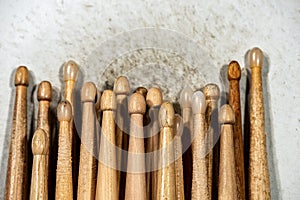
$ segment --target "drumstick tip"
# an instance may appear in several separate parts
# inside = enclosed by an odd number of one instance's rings
[[[79,69],[77,63],[75,61],[71,60],[69,60],[64,66],[64,80],[67,81],[76,81]]]
[[[128,110],[130,114],[140,114],[144,115],[146,111],[146,104],[144,96],[138,93],[133,93],[130,98],[129,101],[128,106]]]
[[[158,106],[162,104],[163,100],[162,93],[160,89],[155,87],[154,87],[150,89],[149,90],[146,96],[146,101],[148,106],[150,107],[154,106]]]
[[[146,98],[148,91],[145,87],[138,87],[135,91],[135,93],[138,93],[144,96],[144,98]]]
[[[123,76],[119,76],[116,80],[114,84],[114,86],[113,91],[114,91],[116,95],[128,95],[130,92],[130,85],[128,80],[127,77]]]
[[[179,100],[181,108],[188,108],[192,107],[191,103],[193,94],[193,90],[188,86],[186,87],[182,90],[180,94],[180,98]]]
[[[192,99],[192,110],[194,114],[205,114],[206,108],[206,100],[204,95],[201,91],[197,91],[193,94]]]
[[[101,98],[101,106],[100,106],[102,111],[109,110],[116,110],[116,101],[114,92],[111,90],[105,90],[102,95]]]
[[[15,79],[14,80],[15,86],[21,85],[28,86],[29,84],[29,73],[27,67],[23,66],[19,66],[16,71],[15,75]]]
[[[47,141],[47,137],[46,132],[42,129],[37,129],[34,134],[34,135],[32,139],[32,151],[33,155],[47,155],[48,153],[48,147],[49,143]]]
[[[64,100],[60,102],[57,108],[57,117],[59,121],[70,121],[72,118],[72,109],[71,104],[66,100]]]
[[[220,90],[218,86],[219,85],[217,85],[213,83],[210,83],[205,86],[204,87],[202,90],[203,94],[205,95],[206,99],[209,99],[218,100],[220,95]]]
[[[241,69],[239,63],[236,61],[231,61],[228,67],[228,80],[240,80],[241,76]]]
[[[262,50],[257,47],[254,47],[254,48],[250,50],[249,55],[249,61],[251,69],[253,67],[262,67],[263,65],[263,60],[264,58]]]
[[[159,111],[159,118],[160,126],[163,127],[172,127],[174,124],[174,118],[175,112],[173,106],[170,102],[164,102],[161,106],[161,107]]]
[[[81,92],[81,101],[84,102],[94,102],[96,101],[97,89],[94,83],[90,82],[85,82],[83,86]]]
[[[229,104],[227,104],[223,105],[220,109],[218,119],[218,120],[220,124],[234,124],[235,122],[235,117],[234,112],[232,108]]]
[[[47,101],[51,101],[52,99],[52,86],[50,82],[48,81],[42,81],[39,85],[38,87],[37,96],[38,101],[46,100]]]
[[[183,130],[182,118],[179,114],[175,114],[174,121],[174,127],[173,125],[174,129],[174,133],[178,136],[182,136]]]

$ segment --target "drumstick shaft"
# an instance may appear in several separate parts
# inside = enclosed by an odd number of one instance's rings
[[[14,107],[13,116],[13,120],[10,145],[8,162],[7,169],[6,185],[5,190],[5,200],[24,199],[26,198],[27,175],[26,170],[27,172],[27,88],[29,80],[28,75],[28,71],[26,67],[19,67],[16,72],[15,77],[15,81],[16,91]]]

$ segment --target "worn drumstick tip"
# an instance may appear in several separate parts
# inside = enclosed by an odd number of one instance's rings
[[[109,110],[116,110],[116,101],[114,92],[110,90],[105,90],[102,95],[101,98],[101,109],[102,111]]]
[[[29,72],[27,68],[28,67],[23,66],[19,66],[16,71],[15,76],[14,82],[15,86],[21,85],[28,86],[29,84]]]
[[[64,71],[63,73],[65,82],[66,81],[76,81],[79,69],[79,68],[76,62],[72,60],[71,60],[67,62],[64,67]]]
[[[90,82],[85,82],[83,86],[81,92],[81,101],[84,102],[94,102],[98,99],[96,99],[97,95],[97,89],[94,83]]]
[[[180,98],[179,100],[181,108],[188,108],[192,107],[191,103],[193,94],[193,90],[189,87],[185,87],[180,94]]]
[[[262,67],[263,65],[263,60],[264,58],[262,50],[257,47],[254,47],[256,48],[251,49],[249,53],[249,61],[251,69],[253,67]]]
[[[178,134],[176,135],[180,137],[181,137],[183,133],[183,123],[182,118],[179,114],[175,114],[174,119],[174,124],[173,129],[174,133]]]
[[[39,85],[38,87],[37,96],[38,101],[43,101],[43,100],[47,101],[51,101],[52,99],[52,87],[50,82],[48,81],[42,81]]]
[[[48,152],[49,148],[48,147],[49,143],[47,141],[47,133],[42,129],[37,129],[34,134],[34,135],[32,139],[32,151],[33,155],[46,155],[50,152]]]
[[[204,95],[203,92],[199,91],[197,91],[193,94],[192,99],[192,108],[193,114],[205,114],[206,108],[206,100]]]
[[[161,107],[159,111],[159,118],[160,126],[163,127],[173,127],[174,123],[174,118],[175,112],[173,106],[170,102],[164,102],[161,106]]]
[[[146,111],[146,104],[145,99],[142,94],[137,93],[133,93],[130,98],[129,101],[128,106],[128,110],[130,114],[140,114],[144,115]]]
[[[146,96],[146,100],[147,104],[149,107],[158,106],[162,104],[163,100],[163,98],[161,90],[158,88],[154,87],[150,89],[149,90]]]
[[[114,91],[116,95],[128,95],[130,92],[130,85],[128,80],[127,77],[123,76],[119,76],[115,81],[113,91]]]
[[[60,102],[57,108],[57,117],[59,121],[70,121],[72,118],[72,109],[71,104],[66,100],[64,100]]]
[[[138,87],[135,91],[135,93],[138,93],[144,96],[144,98],[146,98],[148,91],[145,87]]]
[[[203,92],[207,100],[208,99],[215,100],[219,99],[220,94],[220,90],[218,86],[219,85],[217,85],[213,83],[209,83],[211,84],[207,84],[203,89]]]
[[[220,124],[234,124],[235,122],[235,117],[234,112],[231,106],[227,104],[226,104],[222,106],[219,112],[218,120]]]
[[[232,80],[240,80],[241,76],[241,69],[239,63],[236,61],[231,61],[228,67],[228,77],[229,81]]]

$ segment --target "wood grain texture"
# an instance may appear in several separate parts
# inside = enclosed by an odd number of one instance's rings
[[[8,158],[7,171],[5,191],[4,199],[9,200],[26,199],[27,189],[27,125],[27,89],[29,82],[29,73],[26,67],[21,66],[16,70],[14,83],[16,87],[15,100],[14,104],[13,117],[13,122],[12,126],[10,146]]]
[[[241,70],[239,64],[235,61],[231,61],[228,67],[229,92],[229,104],[232,108],[235,114],[235,122],[233,125],[234,152],[237,180],[236,178],[237,184],[237,191],[238,199],[240,200],[244,200],[245,198],[245,182],[244,159],[244,149],[242,131],[241,107],[240,102],[240,92],[239,83],[241,76]]]
[[[219,122],[221,125],[220,148],[220,166],[219,171],[220,169],[219,175],[218,200],[237,200],[237,193],[236,176],[235,169],[234,150],[233,133],[233,129],[232,125],[233,125],[235,121],[234,116],[234,112],[230,105],[226,104],[221,107],[219,114]]]
[[[102,119],[100,152],[99,151],[98,169],[97,176],[96,195],[96,199],[103,200],[118,200],[117,172],[116,167],[115,133],[115,122],[114,113],[116,109],[116,102],[114,93],[110,90],[105,90],[102,95],[101,100],[101,109],[103,113]]]
[[[193,94],[192,102],[194,134],[193,147],[193,163],[192,186],[192,200],[209,200],[208,179],[207,180],[208,174],[208,170],[206,160],[207,147],[205,138],[206,136],[205,122],[206,122],[205,118],[206,104],[205,95],[200,91],[198,91]]]
[[[207,132],[206,141],[207,139],[207,145],[208,155],[206,156],[208,169],[208,186],[210,199],[217,199],[218,195],[218,186],[219,160],[219,141],[218,139],[214,137],[214,135],[218,135],[216,130],[212,126],[212,122],[213,115],[217,113],[219,96],[220,96],[220,92],[219,87],[215,84],[210,83],[212,84],[208,84],[203,88],[203,92],[206,98],[206,124],[205,124]],[[214,140],[218,140],[215,144],[214,146]],[[213,119],[216,120],[218,119]]]
[[[147,94],[146,98],[146,102],[149,108],[148,115],[148,119],[150,119],[149,125],[148,123],[149,131],[149,138],[147,138],[146,151],[148,153],[153,153],[153,157],[151,157],[147,160],[146,161],[147,166],[150,167],[151,171],[147,173],[146,179],[147,183],[147,195],[148,195],[147,199],[154,199],[156,194],[157,186],[157,176],[158,158],[158,154],[157,150],[159,149],[159,139],[160,133],[159,135],[160,129],[158,120],[158,116],[159,108],[163,101],[162,91],[158,88],[154,87],[150,88]]]
[[[173,137],[174,114],[174,109],[172,104],[168,102],[164,102],[161,107],[159,113],[159,120],[161,129],[160,134],[160,149],[161,153],[159,157],[159,168],[157,178],[157,189],[156,200],[166,200],[164,199],[172,200],[176,200],[176,187],[175,185],[176,181],[175,176],[174,153],[174,144],[172,143]]]
[[[56,190],[55,199],[60,200],[73,200],[73,190],[72,167],[72,161],[71,152],[72,146],[70,134],[70,125],[72,117],[72,110],[71,105],[68,101],[64,100],[59,103],[57,110],[57,117],[60,123],[58,141],[58,156],[56,174]]]
[[[174,121],[173,133],[174,135],[174,148],[175,168],[175,173],[176,193],[176,199],[179,200],[183,200],[185,199],[184,192],[184,178],[183,171],[182,152],[182,143],[183,125],[181,116],[177,114],[175,114]]]
[[[256,199],[271,199],[270,194],[270,184],[268,166],[267,152],[266,145],[266,139],[264,113],[264,103],[262,83],[262,70],[264,56],[261,50],[257,48],[253,48],[249,53],[250,59],[250,65],[252,74],[251,77],[250,100],[250,144],[249,167],[249,199],[253,200]]]
[[[31,185],[30,194],[30,200],[47,200],[48,198],[48,185],[45,183],[48,183],[48,173],[49,146],[50,144],[48,140],[49,140],[48,134],[42,129],[37,129],[34,134],[32,141],[33,164],[32,167]]]
[[[96,153],[96,134],[95,130],[96,130],[95,124],[96,120],[95,112],[95,108],[94,104],[96,99],[97,89],[95,85],[91,82],[86,82],[83,86],[81,93],[82,109],[82,129],[81,134],[80,157],[78,182],[77,200],[83,199],[88,200],[94,200],[96,191],[96,161],[95,157]]]
[[[140,93],[135,93],[130,97],[128,109],[130,114],[131,119],[130,126],[130,136],[129,141],[127,173],[126,181],[125,200],[147,200],[146,185],[145,162],[144,140],[143,125],[143,116],[146,111],[146,103],[144,98]]]

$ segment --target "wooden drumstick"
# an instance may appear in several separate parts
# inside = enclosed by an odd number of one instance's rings
[[[198,200],[202,199],[205,200],[209,200],[208,186],[207,181],[208,183],[207,176],[208,176],[207,171],[207,167],[206,160],[205,156],[207,152],[206,145],[205,136],[206,138],[205,120],[206,102],[204,94],[200,91],[198,91],[193,94],[192,103],[194,133],[193,148],[193,167],[192,190],[192,199]]]
[[[215,84],[210,83],[212,84],[208,84],[203,88],[203,92],[206,98],[206,124],[205,124],[207,132],[207,152],[209,152],[206,158],[207,159],[208,173],[208,185],[209,199],[213,198],[214,200],[217,196],[218,190],[217,188],[218,186],[219,160],[219,142],[217,142],[214,147],[213,145],[214,141],[218,131],[213,129],[217,128],[212,126],[212,123],[216,123],[217,122],[210,120],[217,114],[219,95],[220,97],[220,92],[219,87]],[[213,119],[217,121],[217,118]]]
[[[157,174],[158,158],[157,151],[159,147],[159,133],[160,129],[158,119],[158,114],[159,108],[163,101],[162,91],[158,88],[154,87],[150,89],[149,90],[146,97],[146,102],[149,108],[149,114],[148,119],[152,120],[151,121],[149,126],[150,126],[149,131],[149,138],[147,139],[146,150],[147,153],[152,153],[153,157],[148,159],[146,162],[148,167],[150,167],[150,172],[147,173],[146,182],[147,180],[147,195],[148,195],[147,199],[154,199],[155,197],[157,186]]]
[[[262,83],[262,73],[263,61],[264,57],[262,51],[258,48],[253,48],[249,54],[251,71],[252,73],[250,93],[250,144],[249,167],[249,199],[270,199],[270,184],[268,166],[268,162],[266,144],[266,138],[264,120],[264,103]]]
[[[96,139],[95,131],[96,129],[95,124],[96,120],[94,103],[96,98],[97,90],[96,86],[92,82],[88,82],[83,85],[81,93],[81,100],[83,104],[82,123],[81,141],[80,152],[79,177],[78,175],[78,186],[77,199],[95,200],[96,176],[96,161],[95,157],[96,149],[95,137]]]
[[[164,102],[161,107],[159,111],[159,120],[161,129],[160,132],[160,151],[161,151],[157,181],[157,191],[156,200],[161,200],[168,199],[172,200],[176,199],[175,175],[174,156],[174,146],[172,141],[173,137],[174,115],[174,109],[172,104],[168,102]]]
[[[30,200],[47,200],[48,198],[48,184],[47,186],[48,180],[48,170],[49,148],[49,134],[45,131],[42,129],[37,129],[34,134],[32,141],[32,142],[33,163],[32,168],[31,187],[30,194]]]
[[[135,93],[131,95],[129,100],[128,109],[131,118],[130,127],[130,136],[129,141],[127,173],[126,181],[125,200],[131,200],[135,199],[140,200],[146,200],[147,195],[146,194],[146,182],[145,171],[144,144],[143,121],[143,116],[146,111],[146,103],[144,98],[141,94]]]
[[[72,170],[72,162],[71,151],[72,147],[70,134],[70,124],[72,117],[72,111],[71,104],[66,100],[60,102],[57,108],[57,117],[60,123],[59,133],[58,140],[58,157],[57,161],[56,180],[56,190],[55,199],[60,200],[60,199],[65,200],[67,199],[72,200],[73,198],[73,193]]]
[[[176,199],[179,200],[183,200],[185,199],[184,194],[184,180],[183,171],[182,152],[182,143],[181,139],[183,131],[183,125],[181,116],[179,114],[175,114],[174,123],[174,129],[173,127],[174,135],[174,146],[175,166],[175,172],[176,192]]]
[[[65,84],[64,98],[71,104],[72,111],[73,116],[74,115],[73,95],[79,69],[77,63],[73,62],[75,61],[70,60],[65,64],[63,73]],[[77,186],[78,176],[79,164],[80,144],[80,140],[75,127],[74,124],[74,120],[72,115],[72,117],[70,125],[70,133],[72,148],[72,163],[73,183],[73,190],[74,198],[76,198],[77,192]]]
[[[138,93],[144,96],[145,100],[148,92],[148,90],[144,87],[138,87],[135,91],[135,93]]]
[[[118,171],[117,178],[117,184],[119,188],[120,186],[121,172],[122,158],[123,160],[122,152],[123,146],[122,142],[124,138],[123,137],[127,130],[125,130],[126,123],[130,123],[126,120],[126,118],[128,114],[128,107],[127,96],[129,95],[130,91],[130,85],[128,80],[125,76],[121,76],[116,79],[116,80],[114,84],[114,89],[113,89],[116,96],[117,109],[116,112],[116,127],[117,125],[116,132],[116,146],[120,149],[117,149],[117,167]]]
[[[239,79],[240,81],[241,75],[241,69],[237,61],[231,61],[228,67],[229,92],[229,104],[232,108],[234,112],[235,116],[235,122],[233,125],[234,152],[237,180],[236,178],[237,184],[237,191],[238,199],[241,200],[245,200],[245,183],[244,160],[244,149],[243,145],[242,126],[240,98]]]
[[[100,152],[99,151],[98,170],[97,178],[96,195],[96,199],[104,200],[108,199],[113,200],[117,200],[119,195],[118,196],[117,178],[116,161],[115,130],[115,126],[114,113],[116,109],[116,102],[114,93],[110,90],[105,90],[101,97],[101,109],[103,113],[102,119]]]
[[[27,89],[29,82],[29,72],[25,66],[21,66],[16,70],[14,82],[16,88],[15,101],[14,105],[13,118],[11,137],[7,170],[6,182],[5,193],[5,199],[8,200],[22,199],[26,199],[27,173]]]
[[[235,171],[234,149],[233,134],[233,124],[235,123],[234,112],[230,105],[226,104],[221,107],[219,113],[218,120],[221,125],[220,146],[220,156],[219,175],[218,200],[237,200],[236,172]]]

